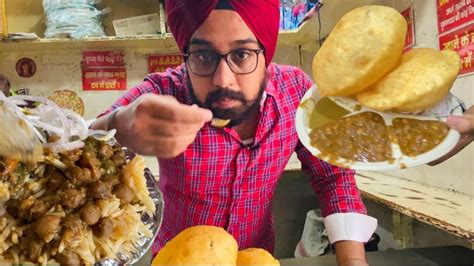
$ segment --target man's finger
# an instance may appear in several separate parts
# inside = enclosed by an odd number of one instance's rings
[[[150,130],[153,135],[162,136],[180,136],[192,134],[196,134],[203,126],[205,122],[176,122],[159,118],[154,118],[150,125]]]
[[[447,122],[446,122],[449,127],[458,131],[462,134],[474,134],[474,115],[466,114],[463,116],[452,116],[448,117]]]
[[[186,122],[209,122],[212,118],[212,111],[199,107],[195,105],[192,106],[180,103],[175,100],[174,101],[166,99],[160,99],[160,103],[153,106],[153,116],[155,117],[173,121]]]
[[[182,136],[178,138],[169,137],[159,138],[154,147],[155,156],[162,159],[166,159],[173,158],[184,152],[189,145],[193,142],[196,136],[192,134],[190,135]]]

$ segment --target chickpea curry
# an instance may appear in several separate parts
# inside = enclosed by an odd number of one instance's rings
[[[310,135],[311,145],[322,151],[320,157],[334,164],[341,158],[351,161],[362,162],[372,162],[393,161],[392,147],[392,143],[399,145],[401,151],[404,155],[414,157],[429,151],[441,143],[447,136],[449,129],[446,124],[440,121],[411,119],[409,118],[393,118],[392,125],[387,126],[383,117],[376,113],[368,111],[349,116],[344,116],[350,112],[341,112],[341,107],[324,97],[316,106],[311,115],[310,128],[312,128]],[[338,115],[335,117],[329,117],[330,113]],[[323,122],[315,123],[318,119]]]

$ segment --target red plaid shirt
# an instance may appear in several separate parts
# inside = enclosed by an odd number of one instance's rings
[[[153,247],[154,254],[169,240],[184,229],[194,225],[212,225],[223,227],[237,239],[240,248],[257,247],[264,248],[272,252],[274,247],[274,225],[271,208],[272,198],[279,178],[283,173],[292,153],[296,152],[305,172],[312,176],[312,186],[317,195],[324,216],[335,213],[367,213],[354,180],[354,172],[333,166],[316,158],[299,142],[295,127],[295,113],[298,105],[305,92],[312,86],[312,81],[304,72],[294,67],[271,64],[268,68],[268,84],[265,90],[266,95],[261,103],[259,124],[252,144],[246,146],[233,128],[214,128],[207,122],[198,134],[194,142],[180,155],[173,159],[159,159],[160,180],[159,185],[164,195],[165,205],[163,223]],[[185,68],[180,67],[161,73],[148,74],[143,83],[132,89],[119,99],[107,112],[130,103],[143,94],[150,93],[173,95],[180,103],[193,104],[186,83]]]

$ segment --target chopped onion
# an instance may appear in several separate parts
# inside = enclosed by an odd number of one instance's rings
[[[29,104],[25,101],[23,100],[17,100],[13,99],[12,102],[16,105],[21,105],[25,106]]]
[[[70,133],[70,126],[67,119],[66,115],[62,112],[60,107],[59,107],[52,101],[46,98],[27,95],[21,95],[19,96],[15,96],[11,97],[13,101],[14,100],[20,100],[37,102],[45,104],[46,106],[50,106],[57,115],[61,122],[62,126],[64,129],[64,131],[59,141],[61,143],[65,143],[69,141]]]
[[[76,113],[67,109],[61,109],[64,111],[68,118],[71,118],[73,122],[76,122],[73,124],[78,130],[78,135],[81,140],[85,140],[87,138],[88,134],[88,126],[86,121],[80,116]]]
[[[106,142],[114,137],[116,133],[116,129],[113,129],[109,131],[101,130],[89,130],[89,136],[91,136],[98,140]]]
[[[64,131],[64,129],[57,127],[55,127],[51,125],[38,120],[39,121],[34,120],[30,120],[30,123],[37,127],[38,127],[47,131],[49,132],[47,133],[54,133],[60,136],[63,135]]]
[[[84,147],[84,142],[83,142],[79,140],[75,141],[66,143],[50,143],[44,144],[44,147],[50,149],[53,153],[57,153],[74,150],[77,149]]]
[[[49,162],[55,166],[63,170],[67,169],[67,165],[62,162],[59,160],[51,156],[46,156],[45,159],[45,161]]]
[[[25,121],[25,122],[30,128],[39,140],[44,143],[46,140],[44,136],[30,123],[28,118],[24,115],[21,109],[17,106],[15,104],[11,99],[6,97],[3,93],[4,92],[0,92],[0,99],[6,106],[8,108],[12,111],[21,119]]]
[[[101,130],[88,130],[89,125],[87,121],[79,115],[70,110],[61,108],[52,101],[46,98],[26,95],[7,97],[0,91],[0,104],[3,102],[7,108],[11,110],[31,128],[35,135],[43,145],[43,147],[54,153],[66,152],[84,147],[84,141],[89,135],[101,141],[108,141],[114,138],[116,130],[107,131]],[[61,168],[67,167],[62,162],[52,157],[43,158]],[[52,143],[48,143],[45,134],[52,135],[57,135],[61,138],[56,142]],[[42,103],[34,108],[20,108],[19,106],[27,104],[27,102],[35,102]],[[71,141],[72,136],[77,136],[80,140]]]

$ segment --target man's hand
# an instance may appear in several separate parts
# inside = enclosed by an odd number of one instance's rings
[[[463,149],[474,140],[474,106],[472,106],[461,116],[452,116],[448,117],[447,122],[446,122],[449,127],[458,131],[462,134],[460,139],[457,145],[448,153],[442,157],[428,164],[433,166],[445,161],[453,156]]]
[[[115,120],[112,124],[112,128],[117,128],[117,133],[116,138],[121,145],[128,147],[137,153],[144,155],[156,156],[159,158],[174,158],[183,152],[195,139],[197,134],[204,124],[212,119],[212,112],[206,109],[202,109],[195,105],[191,106],[179,103],[174,97],[170,96],[150,94],[145,94],[128,106],[121,110],[116,115]]]
[[[448,126],[460,132],[461,134],[474,136],[474,106],[472,106],[462,115],[464,116],[452,116],[448,117],[447,122]]]
[[[339,241],[335,243],[336,256],[337,260],[339,266],[367,266],[368,264],[365,258],[365,251],[363,243],[354,241]]]

